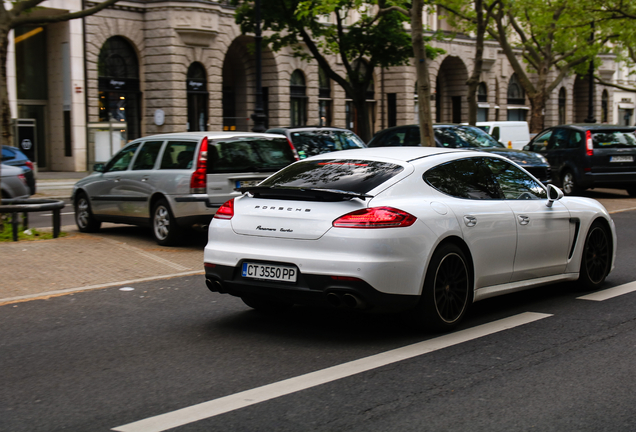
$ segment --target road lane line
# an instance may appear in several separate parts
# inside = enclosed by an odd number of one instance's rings
[[[204,270],[195,270],[179,273],[148,277],[135,279],[87,286],[51,291],[29,295],[11,297],[7,298],[0,298],[0,306],[7,304],[43,299],[76,293],[91,290],[108,288],[113,286],[128,285],[156,280],[167,279],[177,277],[204,274]]]
[[[603,301],[615,297],[636,291],[636,282],[631,282],[626,284],[600,291],[583,296],[577,298],[577,299],[595,301]]]
[[[120,432],[160,432],[276,398],[391,364],[492,334],[553,316],[549,314],[527,312],[518,315],[403,347],[295,377],[223,397],[110,429]]]

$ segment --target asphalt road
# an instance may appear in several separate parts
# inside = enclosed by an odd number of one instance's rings
[[[262,315],[245,307],[239,299],[208,292],[201,276],[169,279],[0,306],[0,431],[54,431],[163,430],[143,424],[136,430],[133,423],[157,416],[159,426],[175,422],[175,431],[564,431],[636,431],[636,365],[633,354],[636,337],[636,292],[600,301],[583,300],[575,284],[559,284],[477,302],[459,330],[449,335],[430,334],[409,328],[401,316],[365,316],[298,307],[283,316]],[[603,288],[617,287],[636,281],[636,242],[635,211],[614,214],[619,238],[617,266]],[[206,402],[198,421],[189,422],[197,410],[174,411]],[[499,327],[500,321],[529,318],[529,322]],[[252,389],[271,384],[260,393]],[[475,334],[488,328],[488,335]]]

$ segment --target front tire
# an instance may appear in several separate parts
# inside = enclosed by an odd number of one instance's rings
[[[74,209],[76,224],[80,232],[93,233],[98,231],[102,223],[95,218],[92,212],[90,203],[86,194],[82,192],[80,192],[75,200]]]
[[[170,246],[178,244],[180,233],[179,227],[173,215],[167,200],[162,198],[157,201],[153,207],[151,222],[152,231],[156,241],[159,245],[166,246]]]
[[[610,270],[612,255],[612,245],[608,229],[602,223],[596,222],[591,225],[586,238],[582,255],[579,276],[579,282],[583,285],[583,289],[592,290],[598,289],[604,281]]]
[[[570,170],[566,170],[562,175],[561,182],[563,191],[566,196],[580,195],[583,191],[578,184],[575,177],[574,173]]]
[[[456,245],[449,243],[438,248],[434,253],[428,268],[419,305],[416,312],[420,321],[427,326],[436,330],[449,331],[456,327],[465,314],[473,298],[473,280],[472,273],[464,252]]]

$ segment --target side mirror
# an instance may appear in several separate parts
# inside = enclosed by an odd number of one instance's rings
[[[93,167],[93,171],[98,172],[103,172],[104,168],[104,164],[102,163],[95,163]]]
[[[532,151],[531,147],[528,143],[528,145],[525,145],[523,148],[524,151]]]
[[[560,200],[564,195],[562,191],[558,188],[552,184],[547,185],[548,192],[547,190],[548,196],[548,200],[546,204],[547,207],[552,207],[554,201]]]

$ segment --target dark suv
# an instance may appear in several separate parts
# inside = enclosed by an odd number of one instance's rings
[[[285,135],[297,153],[299,159],[304,159],[311,156],[341,150],[353,149],[366,147],[365,143],[353,132],[347,129],[331,127],[311,127],[304,126],[300,127],[284,127],[268,129],[266,133],[280,134]]]
[[[546,129],[537,135],[524,149],[540,153],[547,158],[551,166],[554,180],[561,185],[566,195],[577,195],[589,188],[602,187],[626,189],[630,196],[636,196],[636,127],[609,125],[585,125],[562,125]]]
[[[485,132],[477,127],[466,125],[442,124],[434,124],[433,128],[437,147],[460,148],[475,150],[501,155],[518,164],[544,184],[550,183],[550,166],[547,160],[541,155],[527,151],[515,149],[509,149]],[[420,131],[418,125],[407,125],[388,128],[378,132],[368,143],[368,147],[407,146],[420,146]]]

